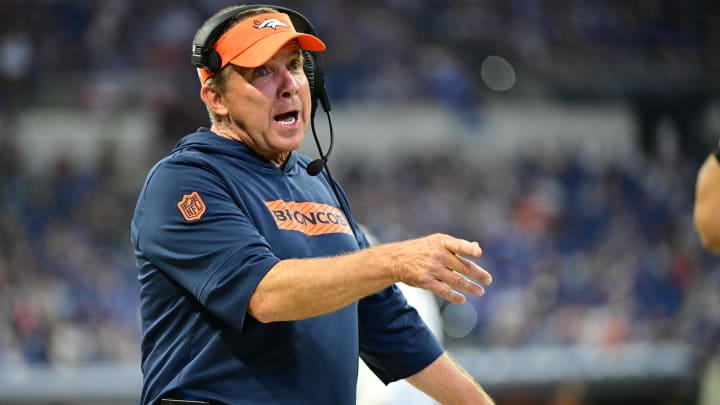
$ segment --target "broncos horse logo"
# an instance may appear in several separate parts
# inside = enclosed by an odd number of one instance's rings
[[[289,28],[288,25],[281,21],[274,18],[264,18],[260,19],[254,19],[254,27],[257,29],[267,28],[271,28],[275,30],[279,27]]]

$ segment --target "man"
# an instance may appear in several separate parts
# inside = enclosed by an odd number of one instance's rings
[[[212,46],[221,59],[218,72],[200,68],[201,95],[213,124],[183,138],[170,154],[152,168],[141,191],[130,230],[141,284],[143,404],[157,404],[163,399],[204,401],[213,404],[354,404],[359,355],[385,383],[403,378],[442,403],[491,404],[492,400],[445,352],[393,283],[400,282],[431,291],[454,303],[466,302],[462,292],[480,296],[492,276],[469,259],[483,254],[477,243],[442,234],[369,248],[368,241],[350,215],[342,189],[334,194],[332,181],[328,175],[311,176],[306,172],[310,159],[297,153],[311,118],[311,95],[301,50],[323,51],[326,45],[314,35],[296,32],[288,15],[268,8],[241,8]]]
[[[720,254],[720,204],[720,143],[706,159],[697,174],[695,199],[694,204],[694,223],[703,244],[707,251],[716,254]],[[698,403],[702,405],[716,404],[720,398],[720,356],[714,353],[706,362],[701,378]]]
[[[720,218],[718,214],[720,211],[720,145],[705,161],[699,171],[697,176],[695,202],[694,203],[694,223],[703,243],[707,250],[716,253],[720,253]]]

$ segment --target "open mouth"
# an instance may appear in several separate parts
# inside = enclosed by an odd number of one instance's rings
[[[277,115],[274,118],[275,121],[283,125],[291,125],[297,122],[298,118],[298,111],[290,111],[285,113]]]

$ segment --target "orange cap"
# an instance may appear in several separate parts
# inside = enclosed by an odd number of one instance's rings
[[[239,22],[219,38],[213,46],[214,50],[221,56],[221,68],[230,63],[241,67],[252,68],[260,66],[269,60],[290,40],[297,39],[301,49],[311,51],[324,51],[327,46],[318,38],[309,34],[296,32],[294,27],[288,15],[283,13],[266,13],[253,16]],[[203,68],[197,68],[202,84],[215,73]]]

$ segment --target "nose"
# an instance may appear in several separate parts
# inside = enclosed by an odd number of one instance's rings
[[[297,94],[300,88],[299,77],[288,69],[283,69],[279,75],[280,79],[280,83],[278,87],[279,92],[279,96],[283,98],[291,97]]]

